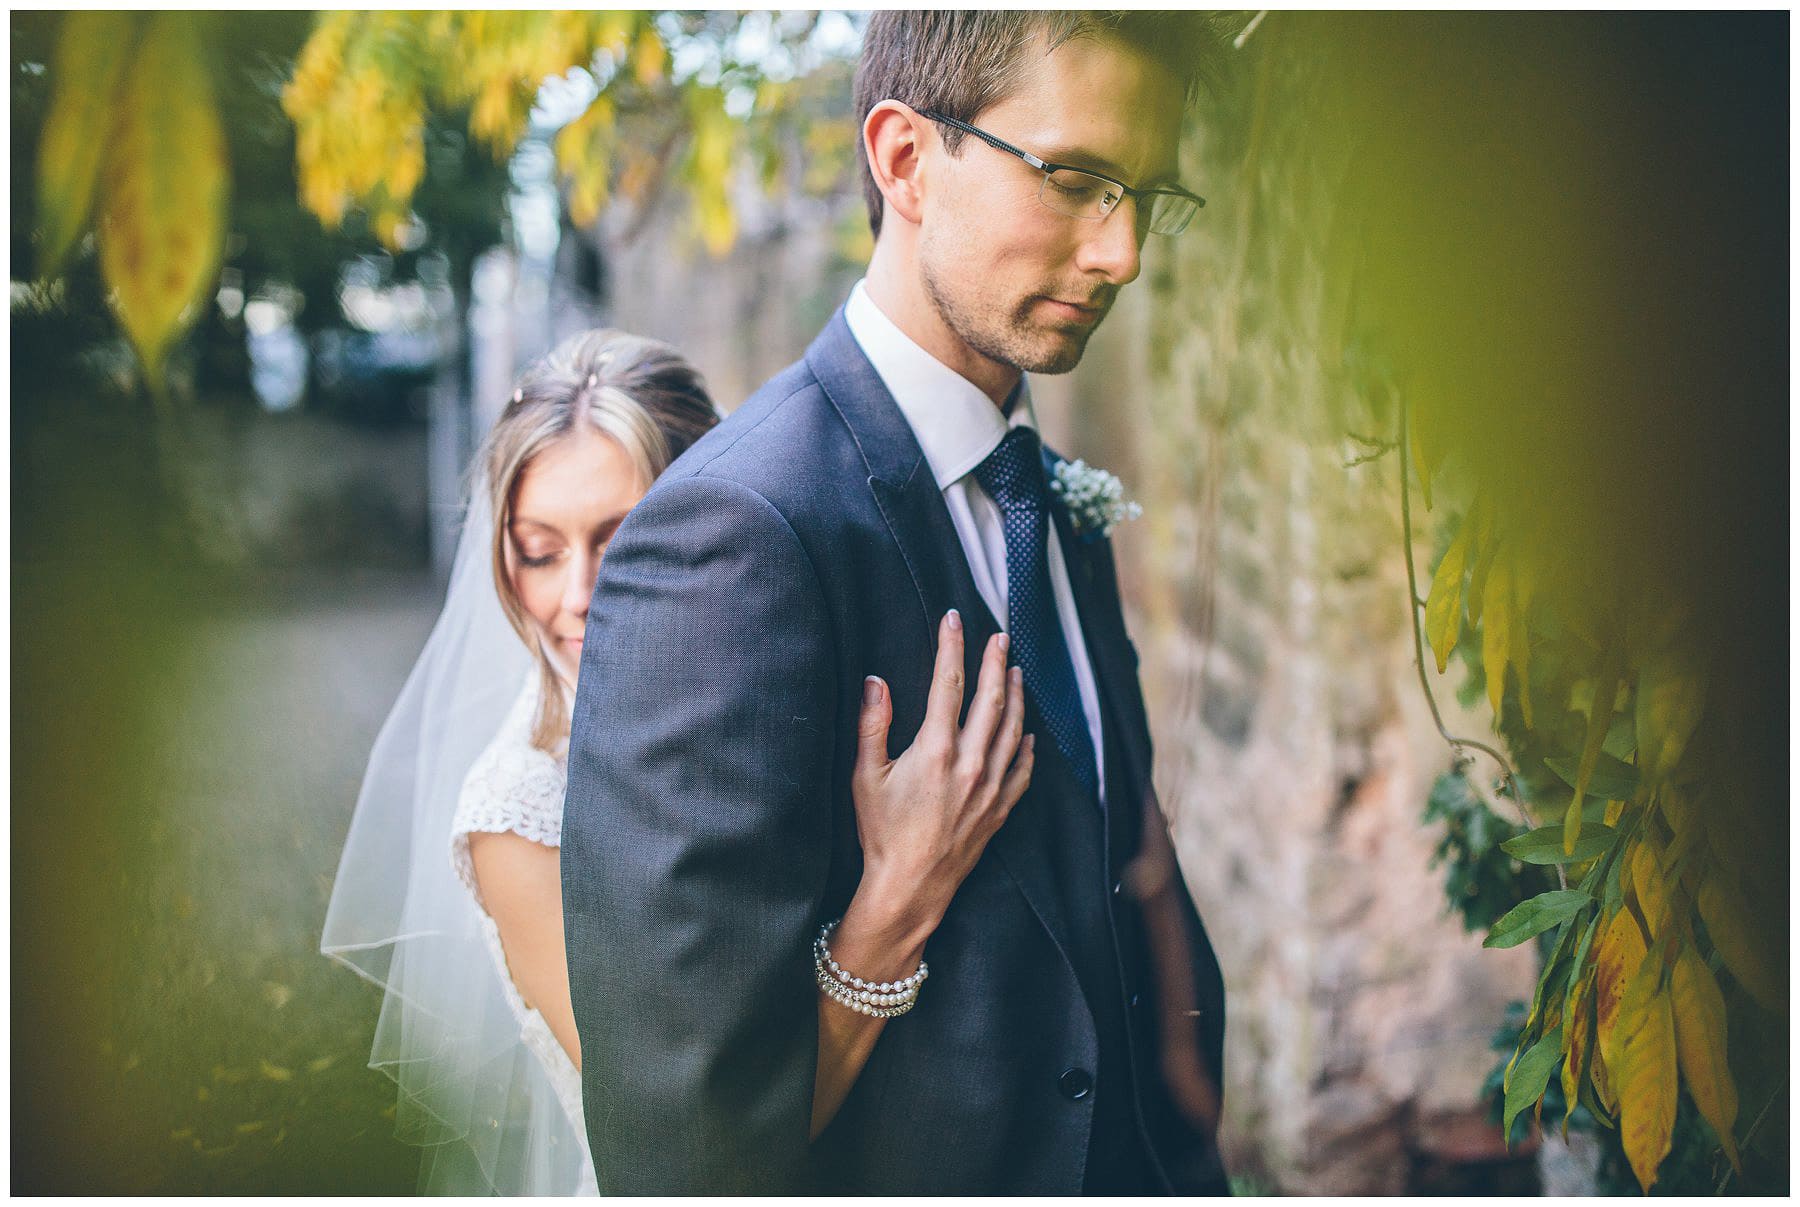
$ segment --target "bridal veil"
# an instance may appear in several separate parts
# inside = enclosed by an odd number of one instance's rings
[[[497,732],[531,666],[530,656],[500,610],[492,575],[493,521],[485,489],[476,485],[454,561],[445,606],[372,749],[324,922],[321,951],[349,966],[385,991],[369,1063],[398,1083],[397,1129],[400,1139],[425,1148],[419,1189],[433,1194],[568,1193],[587,1155],[538,1058],[526,1047],[482,935],[479,908],[452,871],[449,829],[469,767]]]

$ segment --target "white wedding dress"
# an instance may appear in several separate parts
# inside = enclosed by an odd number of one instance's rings
[[[541,1064],[579,1140],[582,1154],[579,1183],[560,1190],[563,1194],[598,1195],[598,1189],[586,1141],[580,1073],[539,1011],[525,1003],[512,979],[496,925],[486,911],[469,854],[469,834],[511,832],[547,847],[559,848],[567,777],[566,755],[554,755],[532,746],[529,736],[541,695],[541,676],[534,665],[523,688],[494,738],[476,759],[464,781],[450,829],[450,858],[458,877],[478,907],[484,938],[509,1005],[518,1019],[521,1039]]]

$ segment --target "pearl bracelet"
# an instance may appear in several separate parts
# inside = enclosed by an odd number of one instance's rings
[[[829,998],[848,1009],[873,1017],[886,1019],[896,1017],[909,1011],[916,1002],[916,995],[898,998],[898,1004],[890,1005],[877,1004],[881,995],[873,995],[864,990],[853,994],[845,988],[826,972],[820,970],[817,979],[820,990]]]
[[[841,1005],[873,1017],[895,1017],[911,1009],[917,998],[920,987],[930,973],[924,960],[913,974],[899,981],[885,982],[869,982],[853,975],[841,967],[832,956],[828,944],[828,938],[840,919],[823,925],[814,943],[815,971],[820,990]]]

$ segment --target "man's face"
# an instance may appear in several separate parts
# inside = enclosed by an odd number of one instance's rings
[[[1001,364],[1032,372],[1059,373],[1073,369],[1122,286],[1136,278],[1145,221],[1136,198],[1127,198],[1102,222],[1054,212],[1038,200],[1044,176],[1023,161],[968,135],[954,158],[939,152],[932,185],[925,193],[919,240],[920,267],[926,291],[948,327],[974,352]],[[1096,170],[1136,187],[1174,183],[1182,99],[1180,83],[1164,68],[1118,41],[1080,37],[1047,54],[1028,48],[1014,93],[972,118],[973,124],[1043,160]]]

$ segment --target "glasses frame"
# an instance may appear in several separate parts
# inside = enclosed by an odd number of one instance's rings
[[[1194,203],[1196,211],[1206,205],[1205,199],[1180,187],[1135,188],[1106,174],[1087,167],[1046,161],[972,124],[932,110],[922,110],[921,116],[975,136],[992,147],[1016,157],[1043,174],[1046,187],[1052,173],[1061,170],[1077,172],[1105,181],[1121,190],[1122,196],[1136,199],[1171,195]],[[1039,201],[1054,212],[1086,221],[1103,221],[1119,207],[1116,201],[1100,215],[1069,214],[1046,203],[1040,188]],[[1192,218],[1192,214],[1174,231],[1149,231],[1153,233],[1172,235],[1181,233]]]

